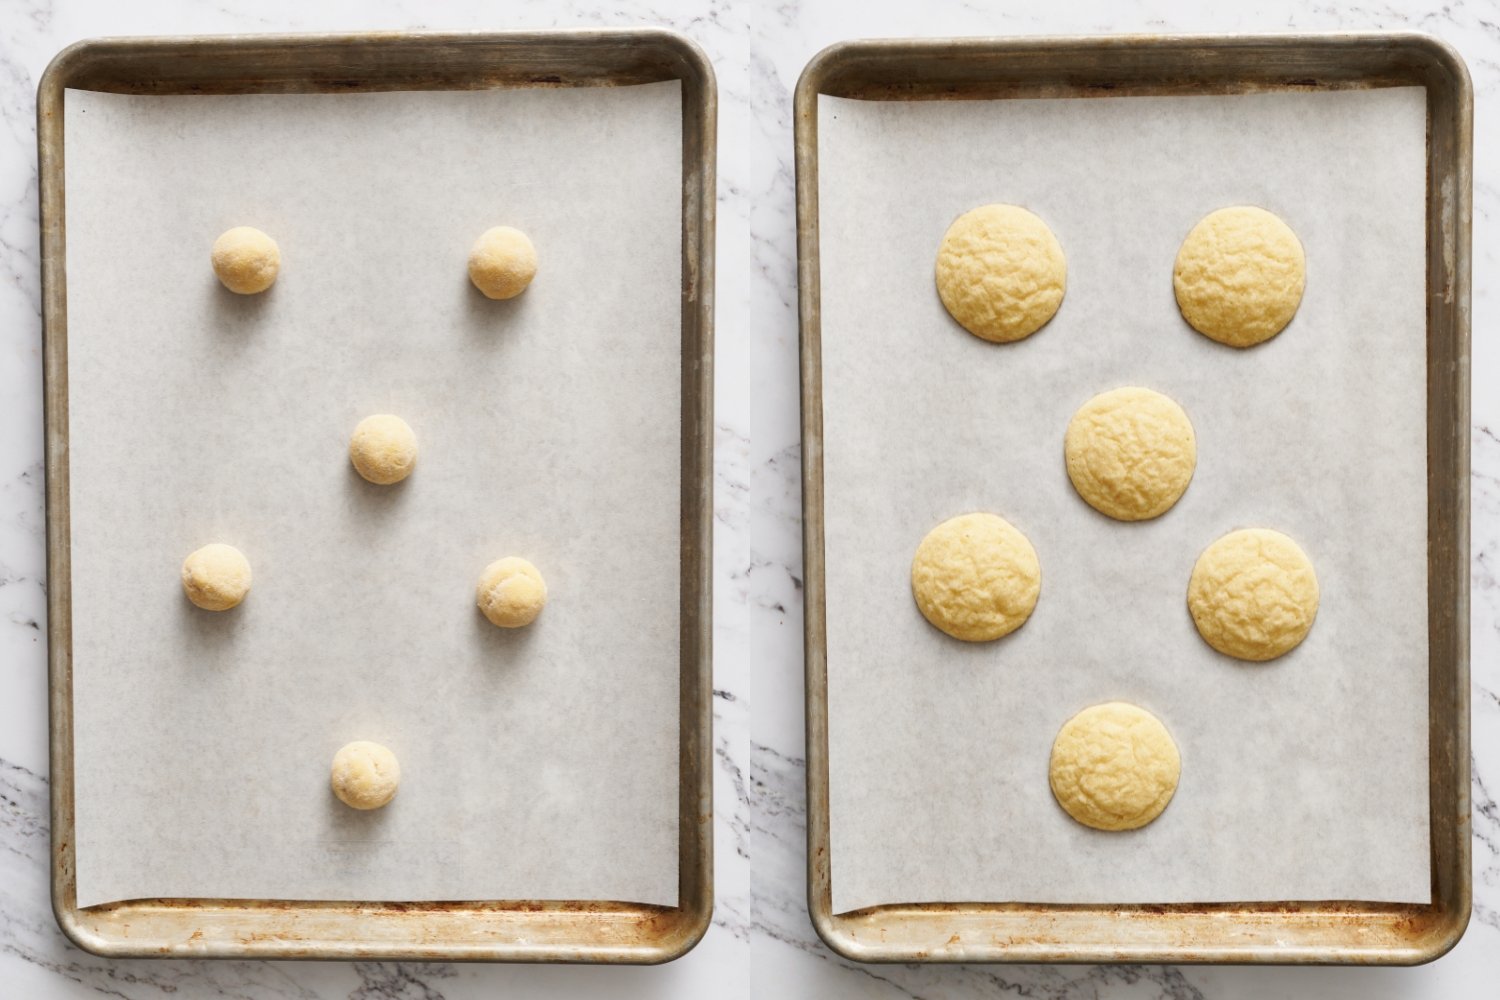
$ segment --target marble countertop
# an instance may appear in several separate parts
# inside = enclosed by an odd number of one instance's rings
[[[1500,621],[1500,397],[1494,390],[1500,347],[1491,335],[1497,309],[1487,279],[1499,253],[1499,113],[1490,105],[1500,86],[1500,1],[1313,3],[1281,0],[1218,7],[1179,0],[984,3],[800,0],[761,4],[716,0],[513,0],[502,4],[272,0],[127,5],[103,0],[5,0],[0,21],[0,778],[0,998],[177,997],[432,1000],[492,997],[738,998],[920,998],[938,1000],[1014,995],[1040,998],[1463,997],[1492,995],[1500,972]],[[839,959],[818,942],[805,912],[799,449],[791,90],[806,60],[831,42],[854,37],[1119,32],[1241,32],[1418,28],[1449,40],[1467,60],[1475,85],[1474,353],[1472,582],[1474,917],[1464,941],[1440,961],[1414,970],[1151,967],[862,966]],[[56,928],[48,899],[45,617],[40,305],[34,110],[35,83],[53,54],[76,39],[104,35],[384,29],[494,29],[667,24],[695,38],[715,63],[720,91],[715,587],[716,915],[705,941],[680,961],[655,969],[354,963],[105,961],[71,947]]]

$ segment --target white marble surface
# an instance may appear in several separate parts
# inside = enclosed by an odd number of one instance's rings
[[[1500,621],[1500,397],[1494,393],[1500,350],[1492,335],[1496,309],[1488,279],[1500,251],[1498,112],[1490,105],[1500,88],[1500,2],[1342,4],[1265,0],[1253,5],[1209,5],[1180,0],[981,3],[960,0],[805,2],[527,0],[507,3],[271,0],[129,5],[103,0],[0,0],[0,997],[160,997],[435,1000],[489,997],[922,998],[929,1000],[1008,996],[1049,998],[1492,997],[1500,970]],[[819,49],[839,39],[867,36],[1350,29],[1419,27],[1455,43],[1470,65],[1478,95],[1475,132],[1473,593],[1475,918],[1456,951],[1433,965],[1411,970],[1083,967],[861,967],[836,958],[817,942],[805,913],[798,423],[790,93],[803,64]],[[720,90],[716,512],[717,916],[704,942],[678,963],[645,969],[384,964],[104,961],[69,947],[55,927],[47,898],[46,692],[39,290],[34,122],[35,83],[52,54],[73,40],[96,35],[413,28],[482,28],[670,24],[694,37],[716,63]]]

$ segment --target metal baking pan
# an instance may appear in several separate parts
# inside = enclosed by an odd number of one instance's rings
[[[804,520],[809,910],[816,930],[829,947],[847,958],[871,962],[1089,962],[1414,964],[1436,959],[1456,943],[1468,923],[1471,899],[1468,674],[1470,228],[1472,205],[1472,87],[1462,59],[1444,43],[1421,34],[1288,34],[1276,36],[877,40],[840,43],[819,53],[805,68],[795,92]],[[818,200],[818,95],[869,100],[921,100],[1160,95],[1361,88],[1400,85],[1425,86],[1428,110],[1427,248],[1429,730],[1432,902],[1425,906],[1333,901],[1154,905],[912,902],[836,914],[832,911],[830,853]]]
[[[646,29],[447,34],[378,34],[100,39],[74,44],[55,57],[38,86],[38,122],[43,280],[49,623],[52,896],[57,922],[72,941],[96,955],[120,956],[650,963],[669,961],[690,949],[707,929],[712,911],[711,664],[712,329],[716,140],[716,84],[711,64],[695,43],[670,30]],[[233,899],[143,899],[78,908],[75,880],[66,276],[63,105],[66,88],[138,94],[344,93],[364,91],[617,86],[679,79],[682,89],[682,345],[679,897],[675,908],[609,901],[311,902]]]

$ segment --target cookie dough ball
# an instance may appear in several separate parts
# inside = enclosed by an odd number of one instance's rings
[[[484,570],[477,588],[477,606],[492,624],[505,628],[518,628],[528,625],[538,617],[547,602],[547,588],[540,573],[532,563],[520,557],[506,557],[492,563]]]
[[[1188,586],[1188,606],[1199,633],[1208,644],[1220,652],[1242,660],[1266,662],[1298,646],[1312,627],[1319,604],[1319,586],[1312,564],[1301,548],[1288,536],[1270,529],[1248,529],[1231,532],[1212,543],[1198,558]]]
[[[1041,575],[1037,555],[1029,540],[1006,520],[991,513],[971,513],[952,518],[932,529],[918,546],[910,572],[913,595],[922,614],[934,626],[956,639],[975,642],[997,639],[1019,628],[1032,613],[1039,595]]]
[[[469,275],[474,285],[488,298],[499,300],[511,299],[522,293],[530,284],[537,270],[537,260],[534,246],[525,234],[512,227],[501,226],[489,229],[480,236],[471,250],[468,265]]]
[[[333,759],[330,782],[334,794],[345,804],[357,810],[372,810],[385,806],[396,794],[400,780],[400,768],[395,755],[383,745],[367,741],[356,741],[347,744],[338,750]]]
[[[936,283],[940,298],[950,315],[969,332],[991,342],[1012,342],[1026,337],[1045,325],[1056,312],[1065,293],[1066,262],[1060,245],[1047,225],[1033,213],[1013,205],[990,204],[969,211],[953,222],[943,237],[936,261]]]
[[[1055,739],[1050,757],[1049,780],[1055,799],[1072,818],[1085,826],[1106,831],[1136,830],[1157,818],[1173,798],[1180,775],[1180,754],[1169,732],[1155,716],[1140,707],[1120,701],[1089,707],[1066,721]]]
[[[1157,517],[1174,505],[1188,487],[1196,465],[1195,433],[1188,417],[1176,401],[1149,389],[1127,386],[1097,395],[1081,407],[1072,418],[1065,434],[1065,456],[1068,475],[1079,495],[1095,510],[1121,521],[1138,521]]]
[[[263,292],[274,283],[279,272],[280,258],[278,245],[271,237],[256,228],[240,226],[227,230],[213,244],[211,255],[212,268],[220,281],[230,291],[240,294],[253,294]]]
[[[202,609],[213,611],[229,610],[241,603],[250,589],[252,577],[250,564],[240,550],[228,544],[212,543],[190,553],[182,564],[181,577],[184,593],[193,604]]]
[[[1305,284],[1305,260],[1303,247],[1294,232],[1278,216],[1257,207],[1238,206],[1215,211],[1199,222],[1188,234],[1177,255],[1173,276],[1176,299],[1184,319],[1195,329],[1214,340],[1235,347],[1250,347],[1272,338],[1287,325],[1299,307]]]
[[[412,473],[417,455],[417,439],[411,428],[401,418],[387,414],[380,414],[365,418],[356,427],[350,440],[349,453],[352,464],[362,477],[371,483],[389,485],[402,481]]]

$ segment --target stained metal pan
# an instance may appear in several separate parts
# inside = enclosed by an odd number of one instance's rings
[[[711,66],[699,47],[673,31],[646,29],[453,34],[378,34],[101,39],[77,43],[54,58],[37,91],[43,269],[52,806],[52,895],[59,926],[81,948],[107,956],[453,960],[631,963],[665,962],[689,950],[707,929],[712,909],[711,685],[712,339],[717,86]],[[670,80],[682,82],[682,337],[679,898],[675,907],[596,901],[312,902],[230,899],[144,899],[80,909],[75,884],[67,339],[63,106],[69,88],[135,94],[257,94],[631,85]]]
[[[818,53],[802,73],[795,94],[803,461],[809,890],[809,913],[822,940],[843,956],[869,962],[1090,962],[1414,964],[1435,959],[1455,944],[1467,925],[1471,900],[1468,673],[1470,227],[1472,207],[1472,87],[1461,57],[1440,41],[1420,34],[1288,34],[1273,36],[882,40],[841,43]],[[823,449],[818,202],[818,95],[888,101],[1212,94],[1401,86],[1425,86],[1428,106],[1427,250],[1429,733],[1432,896],[1426,906],[1307,901],[1158,905],[911,902],[837,914],[832,911],[829,811],[827,647],[825,621]]]

